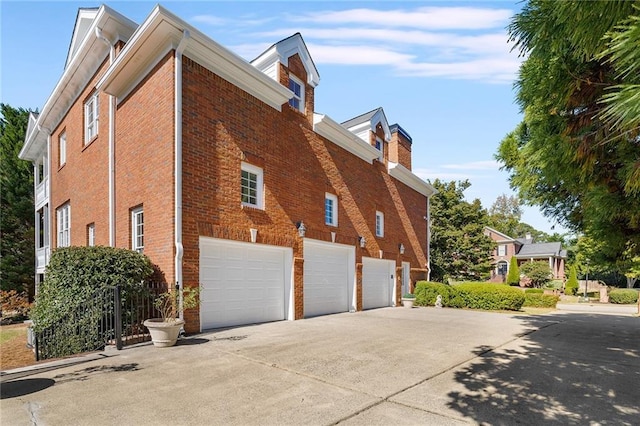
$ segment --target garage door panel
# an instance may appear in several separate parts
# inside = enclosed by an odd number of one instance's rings
[[[351,248],[338,245],[305,241],[304,250],[304,313],[306,317],[349,311],[349,256]]]
[[[395,262],[383,259],[363,258],[362,299],[363,309],[368,309],[391,306],[392,287],[393,283],[392,275],[395,268]]]
[[[285,252],[282,248],[212,239],[201,239],[200,256],[200,279],[202,284],[201,301],[201,312],[202,328],[213,328],[280,320],[285,319]]]

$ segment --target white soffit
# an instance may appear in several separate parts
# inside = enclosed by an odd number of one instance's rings
[[[314,113],[314,119],[313,128],[316,133],[324,137],[330,141],[371,164],[373,160],[379,158],[380,152],[372,146],[365,142],[341,125],[325,115]]]
[[[424,181],[400,164],[389,162],[389,174],[411,188],[428,197],[437,193],[437,190],[431,185]]]
[[[276,43],[251,62],[252,65],[263,72],[275,63],[280,63],[287,65],[288,58],[298,53],[307,73],[307,84],[315,87],[319,84],[320,78],[319,74],[303,39],[300,33],[296,33],[289,37]]]
[[[69,61],[62,75],[38,116],[36,125],[37,129],[28,136],[19,155],[20,158],[29,159],[34,153],[45,149],[48,135],[54,131],[71,106],[77,99],[95,73],[98,68],[109,54],[110,47],[102,41],[97,39],[95,32],[95,28],[102,28],[104,36],[113,44],[118,40],[127,41],[138,25],[107,6],[101,5],[90,27],[86,30],[84,38],[79,45],[73,47],[75,52]]]
[[[171,50],[177,48],[185,30],[189,32],[190,36],[183,54],[201,65],[277,110],[292,97],[292,92],[263,74],[243,59],[214,41],[204,34],[158,4],[133,35],[114,63],[99,82],[98,87],[107,93],[116,96],[119,101],[128,95],[157,62]]]

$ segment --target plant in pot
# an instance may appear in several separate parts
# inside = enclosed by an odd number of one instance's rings
[[[404,307],[408,308],[412,308],[415,301],[415,294],[408,293],[404,293],[402,297],[402,302]]]
[[[160,314],[161,318],[154,318],[146,320],[143,324],[149,330],[154,346],[159,347],[169,347],[175,345],[181,329],[185,322],[183,319],[179,318],[180,309],[191,309],[197,307],[199,302],[198,295],[199,297],[200,287],[177,288],[172,291],[167,291],[159,294],[154,300],[153,304]],[[180,295],[182,295],[182,306],[180,306]]]

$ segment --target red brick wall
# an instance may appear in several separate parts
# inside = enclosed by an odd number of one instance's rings
[[[411,262],[412,268],[424,268],[426,263],[426,198],[389,176],[384,165],[378,162],[371,165],[313,133],[309,118],[284,105],[281,113],[275,110],[185,57],[183,68],[183,165],[184,169],[183,198],[184,282],[188,285],[197,285],[199,277],[199,235],[249,241],[249,228],[258,228],[258,242],[294,247],[294,257],[301,258],[303,254],[295,223],[303,219],[307,229],[307,237],[330,241],[332,231],[337,233],[336,242],[356,246],[359,234],[366,238],[366,248],[356,250],[356,263],[361,263],[362,256],[379,257],[379,250],[384,250],[383,258],[396,260],[399,267],[402,260]],[[242,208],[240,201],[240,165],[243,160],[264,168],[265,210]],[[324,225],[324,203],[325,191],[338,195],[338,228]],[[302,273],[294,270],[297,319],[302,316]],[[385,237],[375,238],[375,210],[385,213]],[[403,242],[406,254],[399,256],[397,245]]]
[[[62,119],[57,128],[53,130],[51,141],[51,195],[50,199],[52,248],[57,247],[57,218],[56,209],[69,200],[71,207],[71,246],[87,246],[87,225],[95,222],[95,245],[108,245],[108,148],[109,112],[108,95],[99,94],[99,119],[98,134],[88,145],[84,144],[84,102],[95,92],[95,85],[108,66],[107,57],[88,84]],[[66,131],[66,163],[60,168],[58,146],[59,136]]]
[[[173,52],[169,52],[141,83],[118,106],[116,114],[116,246],[131,248],[131,208],[142,205],[144,211],[144,252],[162,271],[168,283],[174,282],[174,94],[174,65]]]
[[[391,162],[398,163],[410,170],[412,166],[411,159],[411,142],[406,139],[400,132],[396,131],[391,134],[391,141],[389,144],[389,159]]]

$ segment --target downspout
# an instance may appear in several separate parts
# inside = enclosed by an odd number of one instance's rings
[[[175,209],[174,213],[175,227],[174,231],[175,237],[175,261],[174,265],[176,286],[183,286],[183,273],[182,266],[183,252],[182,229],[182,87],[182,55],[190,37],[189,31],[185,29],[183,32],[183,36],[175,51],[175,87],[174,91],[175,101],[175,120],[174,124],[175,132],[174,140],[175,144],[174,150],[175,156],[174,160],[175,194]],[[180,318],[184,319],[182,294],[181,292],[179,301],[180,309]]]
[[[115,125],[114,121],[115,105],[115,97],[109,94],[109,120],[108,143],[108,189],[109,211],[109,246],[115,247],[115,145]],[[101,28],[96,27],[95,34],[97,38],[107,44],[110,48],[109,65],[112,64],[115,58],[115,47],[103,34]]]
[[[426,249],[427,259],[427,281],[432,281],[430,280],[431,270],[430,263],[431,259],[430,252],[431,225],[430,216],[430,199],[431,195],[427,197],[427,213],[426,217],[427,227],[427,245]]]

